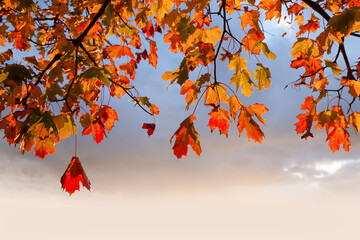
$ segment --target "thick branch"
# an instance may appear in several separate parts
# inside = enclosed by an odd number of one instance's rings
[[[311,0],[303,0],[303,2],[310,6],[313,10],[320,14],[326,21],[329,21],[330,17],[331,18],[325,11],[318,3],[314,2]]]
[[[221,16],[223,19],[223,32],[220,40],[219,45],[216,52],[214,59],[214,79],[215,83],[217,82],[216,67],[216,63],[217,57],[219,53],[221,46],[223,42],[226,31],[226,12],[225,8],[226,0],[222,0],[222,4],[219,10],[219,15],[222,9],[223,11],[223,15]]]
[[[313,0],[301,0],[308,5],[315,11],[319,14],[327,21],[329,21],[331,17],[327,14],[323,8],[317,3],[312,1]],[[340,50],[342,54],[347,68],[348,74],[347,78],[354,78],[352,74],[351,68],[345,49],[343,43],[341,43],[339,47]]]
[[[83,40],[90,30],[95,24],[97,21],[102,15],[105,11],[106,7],[110,4],[111,0],[106,0],[101,7],[85,30],[81,33],[79,37],[74,40],[74,45],[78,46]]]

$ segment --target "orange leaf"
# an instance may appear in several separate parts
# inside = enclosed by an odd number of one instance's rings
[[[188,106],[194,103],[197,98],[197,94],[195,94],[197,90],[196,83],[190,80],[187,80],[182,87],[180,91],[180,94],[183,95],[187,94],[186,95],[185,99],[188,104]]]
[[[149,62],[152,66],[156,68],[157,66],[158,55],[157,54],[157,49],[156,42],[152,41],[150,41],[150,49],[149,58]]]
[[[302,10],[305,8],[297,3],[295,3],[289,7],[288,10],[288,14],[292,13],[296,15]]]
[[[328,136],[326,140],[330,140],[328,144],[331,150],[334,152],[340,149],[340,145],[343,144],[343,147],[345,151],[349,151],[349,146],[350,148],[351,144],[349,140],[349,134],[344,128],[340,127],[336,127]]]
[[[142,127],[143,129],[147,129],[147,133],[150,137],[152,135],[155,129],[156,125],[153,123],[144,123]]]
[[[168,33],[164,35],[164,43],[171,43],[170,48],[169,48],[171,52],[175,52],[176,53],[182,47],[181,40],[181,36],[176,33],[171,32],[169,31]]]
[[[215,128],[218,128],[220,133],[225,135],[228,136],[229,121],[231,121],[229,116],[229,112],[227,110],[223,109],[217,109],[207,114],[211,117],[210,118],[208,125],[211,129],[211,131],[212,133]]]
[[[313,120],[313,116],[308,113],[304,114],[300,114],[297,116],[296,116],[299,120],[298,122],[294,124],[296,126],[296,130],[297,134],[305,132],[303,136],[301,138],[313,137],[313,135],[310,131],[312,126]]]
[[[82,166],[80,161],[77,157],[73,157],[71,161],[66,170],[61,178],[62,189],[69,193],[70,197],[72,193],[73,193],[77,190],[80,190],[80,182],[82,183],[83,187],[85,187],[89,190],[90,190],[90,186],[91,184]]]
[[[237,126],[239,131],[239,135],[240,137],[242,133],[245,128],[249,141],[251,138],[256,142],[257,142],[261,143],[263,139],[264,135],[264,134],[260,128],[260,126],[254,121],[249,113],[244,109],[245,110],[242,110],[238,118],[238,124]]]
[[[114,45],[106,48],[106,50],[108,54],[111,58],[116,58],[114,59],[120,58],[124,56],[128,56],[133,59],[135,59],[135,57],[132,52],[130,48],[126,46]]]
[[[98,145],[104,138],[104,136],[107,137],[105,132],[105,128],[103,123],[99,120],[101,119],[96,119],[98,120],[93,121],[91,125],[92,132],[93,138]]]
[[[303,34],[307,32],[311,33],[311,32],[315,33],[318,28],[320,28],[320,26],[318,22],[319,19],[312,15],[311,19],[309,20],[307,24],[299,26],[300,30],[300,31],[297,32],[297,37],[298,37]]]
[[[108,106],[103,106],[99,111],[99,115],[101,119],[101,120],[105,125],[105,129],[109,132],[112,128],[114,124],[115,120],[119,121],[118,117],[117,112],[110,107]]]
[[[34,150],[35,150],[35,155],[43,159],[46,155],[51,154],[53,154],[55,151],[55,139],[51,137],[49,137],[42,140],[39,140],[36,142]]]
[[[266,120],[265,119],[261,117],[261,115],[267,113],[269,111],[265,106],[264,104],[259,104],[257,103],[250,106],[246,107],[248,112],[252,115],[256,114],[255,115],[261,123],[265,125]]]
[[[247,35],[243,38],[242,42],[244,43],[245,51],[248,51],[252,53],[253,54],[259,55],[261,51],[261,48],[253,49],[255,44],[260,41],[264,40],[265,38],[263,33],[256,30],[256,29],[253,28],[249,30]]]
[[[353,125],[354,130],[355,132],[359,132],[360,130],[360,113],[358,112],[354,112],[350,115],[349,116],[349,121],[348,126]]]
[[[304,56],[301,56],[291,62],[291,68],[293,68],[297,69],[304,66],[306,62],[306,59],[305,61]]]
[[[178,129],[171,138],[170,141],[171,143],[174,135],[176,139],[174,144],[173,149],[175,156],[179,159],[183,156],[187,156],[188,146],[189,145],[190,145],[195,153],[199,156],[200,156],[201,150],[200,143],[198,138],[198,134],[194,127],[193,122],[196,118],[195,115],[191,115],[183,121]]]
[[[241,18],[241,25],[244,31],[244,29],[248,26],[246,25],[250,25],[251,28],[257,29],[259,28],[258,23],[259,17],[260,15],[258,11],[254,10],[250,10],[242,14],[240,18]]]

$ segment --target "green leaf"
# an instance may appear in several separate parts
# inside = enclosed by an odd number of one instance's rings
[[[77,127],[71,115],[64,113],[66,114],[61,114],[54,117],[54,120],[53,120],[58,129],[60,133],[60,139],[64,139],[70,136],[71,132],[75,137],[77,131]]]
[[[8,65],[4,68],[3,73],[8,73],[7,79],[10,80],[12,80],[18,83],[22,82],[26,82],[27,78],[30,78],[31,74],[27,68],[22,65],[16,64],[10,64],[12,65]]]
[[[89,69],[84,72],[79,76],[82,78],[89,79],[90,81],[94,81],[99,80],[104,84],[108,86],[110,83],[109,77],[111,76],[111,72],[105,68],[95,67],[90,67]]]
[[[206,73],[202,75],[201,74],[200,78],[197,79],[196,84],[197,86],[201,86],[206,83],[210,81],[210,79],[211,75],[208,73]]]
[[[360,29],[360,23],[359,25],[360,17],[360,7],[352,7],[350,8],[345,10],[345,11],[338,15],[333,16],[328,22],[328,25],[336,29],[336,31],[342,33],[346,38],[353,31],[359,31]]]
[[[180,65],[180,69],[177,82],[181,87],[185,82],[185,81],[189,79],[189,72],[187,64],[187,58],[185,57],[182,61]]]
[[[49,81],[53,81],[57,78],[58,79],[60,83],[62,83],[64,79],[63,77],[63,73],[62,68],[58,65],[56,66],[50,71],[48,75],[49,77]]]
[[[179,24],[178,22],[177,30],[180,34],[181,40],[181,42],[186,42],[189,36],[195,32],[195,27],[191,24],[190,19],[188,16],[186,17],[181,17]]]
[[[57,137],[59,134],[58,130],[54,122],[52,113],[48,111],[46,111],[42,116],[40,122],[44,123],[45,128],[50,132],[54,132]]]
[[[50,100],[54,100],[56,99],[56,95],[58,95],[62,97],[63,97],[63,92],[60,86],[56,83],[52,84],[50,84],[49,87],[46,88],[45,94],[48,98]]]
[[[7,78],[9,74],[9,72],[4,72],[6,73],[1,73],[0,76],[0,84],[7,79]]]

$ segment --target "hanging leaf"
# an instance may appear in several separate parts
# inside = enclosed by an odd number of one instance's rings
[[[144,123],[142,127],[143,129],[147,129],[147,132],[148,136],[151,136],[154,132],[156,125],[153,123]]]
[[[80,190],[80,183],[82,183],[82,186],[88,188],[86,189],[90,190],[90,186],[91,184],[82,166],[80,161],[77,157],[73,157],[71,161],[66,170],[61,178],[62,189],[69,193],[70,197],[76,190]]]

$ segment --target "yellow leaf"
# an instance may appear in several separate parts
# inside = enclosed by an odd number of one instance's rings
[[[217,41],[217,39],[221,40],[222,31],[221,29],[217,27],[214,27],[210,29],[204,29],[205,35],[204,41],[205,43],[209,42],[213,44],[214,45],[216,45]]]
[[[295,59],[299,57],[304,54],[306,55],[310,55],[307,53],[309,53],[313,46],[313,40],[306,38],[298,38],[298,41],[294,43],[292,47],[293,49],[291,53],[293,58]]]
[[[360,130],[360,113],[358,112],[353,112],[350,116],[349,114],[349,119],[348,126],[353,125],[354,130],[355,132],[359,132]]]
[[[233,68],[237,69],[235,71],[236,73],[240,71],[238,70],[246,70],[247,68],[247,64],[246,66],[247,59],[243,58],[239,56],[235,56],[235,54],[230,61],[228,66],[230,70],[235,69]]]
[[[325,64],[326,66],[331,68],[333,72],[334,75],[339,75],[343,72],[342,71],[338,65],[337,64],[330,61],[326,59],[325,60]]]
[[[244,71],[240,71],[234,74],[230,81],[230,84],[236,84],[237,91],[240,86],[242,87],[241,92],[241,93],[247,97],[248,97],[253,93],[252,88],[252,87],[254,84],[251,80],[250,78],[252,74],[252,72],[245,70]]]
[[[262,66],[262,64],[258,63],[258,67],[255,71],[254,80],[257,81],[258,81],[258,88],[260,92],[262,89],[263,88],[268,89],[270,85],[271,81],[270,82],[271,74],[268,68]]]

